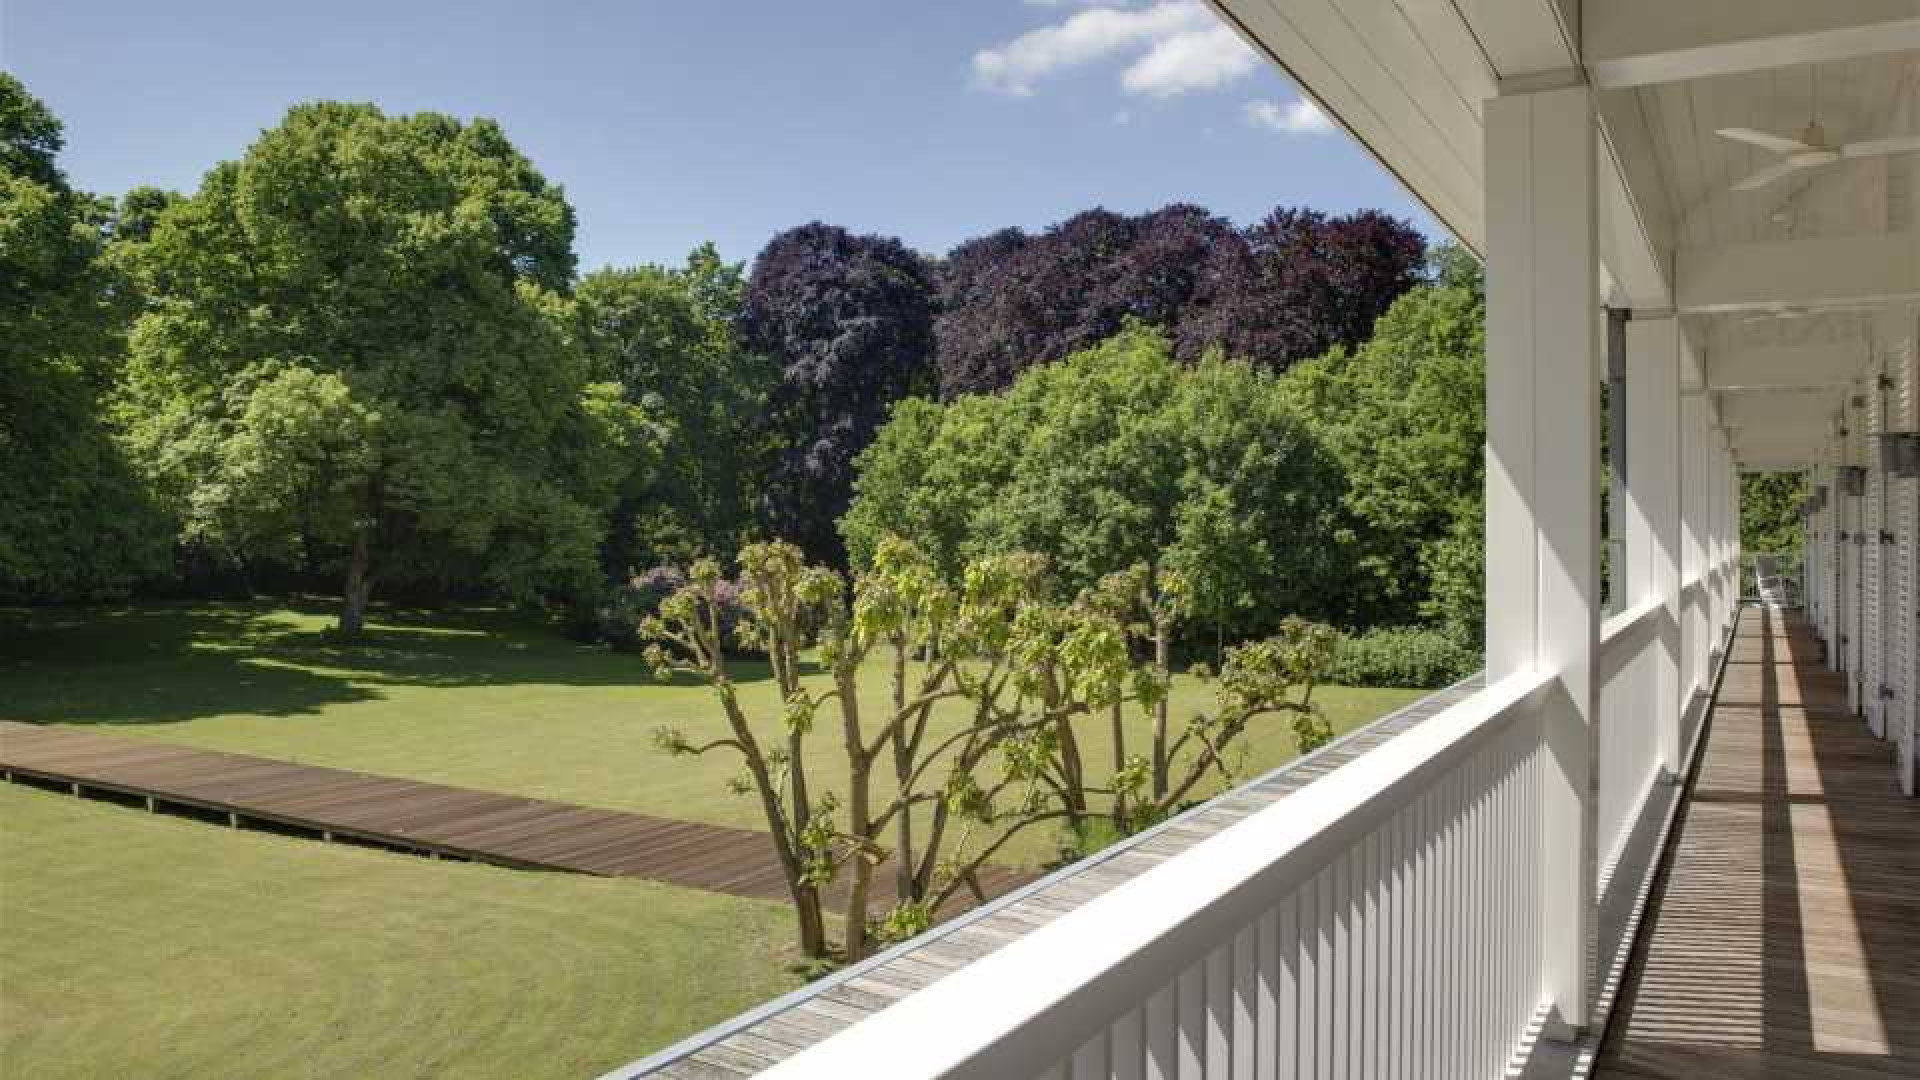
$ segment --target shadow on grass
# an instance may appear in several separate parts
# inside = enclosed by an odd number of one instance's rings
[[[467,687],[529,685],[578,686],[659,685],[640,657],[568,640],[544,619],[498,610],[427,611],[375,609],[365,639],[348,643],[332,636],[335,607],[317,599],[270,603],[112,608],[0,609],[0,719],[42,722],[121,724],[167,723],[229,713],[281,716],[312,714],[326,707],[378,699],[392,686]],[[733,665],[737,682],[752,682],[771,677],[764,662],[740,661]]]

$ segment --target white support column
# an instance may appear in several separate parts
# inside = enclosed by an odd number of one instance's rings
[[[1593,936],[1596,838],[1595,736],[1599,607],[1598,405],[1600,317],[1597,251],[1596,122],[1590,90],[1579,87],[1490,99],[1485,108],[1487,284],[1487,675],[1491,681],[1523,669],[1556,673],[1557,690],[1543,707],[1543,735],[1552,763],[1542,800],[1545,925],[1543,987],[1555,1011],[1550,1031],[1569,1037],[1589,1024],[1589,944]]]
[[[1683,752],[1679,719],[1683,705],[1679,672],[1681,641],[1680,559],[1681,555],[1680,335],[1678,318],[1630,321],[1627,325],[1627,475],[1629,604],[1659,596],[1665,605],[1654,662],[1653,699],[1660,765],[1668,776],[1679,773]]]
[[[1708,632],[1706,622],[1708,603],[1706,596],[1707,536],[1704,520],[1705,498],[1704,444],[1706,401],[1698,392],[1684,395],[1680,404],[1681,476],[1681,580],[1683,592],[1681,660],[1681,700],[1684,707],[1702,687]]]
[[[1716,644],[1724,643],[1726,630],[1730,627],[1733,609],[1738,590],[1738,581],[1732,561],[1732,521],[1729,513],[1733,476],[1725,428],[1716,428],[1714,442],[1714,461],[1718,491],[1715,509],[1717,524],[1717,555],[1716,564],[1719,568],[1720,578],[1717,613],[1719,628],[1715,636]]]

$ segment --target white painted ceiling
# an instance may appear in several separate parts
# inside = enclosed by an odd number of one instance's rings
[[[1911,341],[1920,322],[1920,153],[1845,161],[1793,174],[1757,191],[1735,192],[1731,186],[1775,159],[1766,151],[1715,135],[1721,127],[1753,128],[1795,138],[1815,115],[1833,144],[1920,133],[1920,0],[1307,0],[1212,0],[1216,9],[1289,73],[1471,248],[1480,249],[1483,224],[1482,101],[1496,93],[1584,81],[1595,87],[1602,125],[1600,221],[1605,303],[1678,311],[1710,393],[1737,446],[1771,466],[1817,456],[1846,397],[1885,352],[1890,335]]]

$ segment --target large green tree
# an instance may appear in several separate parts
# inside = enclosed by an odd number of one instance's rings
[[[605,555],[617,573],[641,563],[688,560],[706,552],[731,557],[753,523],[758,474],[766,459],[761,415],[780,374],[770,361],[744,349],[737,329],[745,282],[741,264],[724,262],[710,244],[695,249],[680,267],[606,268],[586,275],[575,290],[593,378],[619,384],[623,399],[657,416],[664,430],[665,451],[658,470],[636,470],[617,512]]]
[[[1806,476],[1799,472],[1755,472],[1741,475],[1740,509],[1741,545],[1744,553],[1798,556],[1803,546],[1803,525],[1799,512],[1800,501],[1807,495]]]
[[[1275,625],[1283,614],[1319,611],[1322,575],[1330,568],[1321,539],[1332,525],[1339,478],[1282,391],[1281,377],[1215,356],[1190,368],[1177,362],[1164,332],[1135,323],[1102,344],[1026,373],[1003,395],[964,397],[942,407],[919,399],[902,402],[872,447],[860,458],[856,500],[841,525],[856,567],[864,565],[882,535],[905,535],[951,577],[971,557],[1017,551],[1044,553],[1067,594],[1092,586],[1108,575],[1140,564],[1179,577],[1191,613],[1238,636]]]
[[[76,599],[119,593],[160,569],[166,550],[166,530],[102,418],[102,397],[116,381],[131,307],[129,291],[109,251],[115,216],[109,202],[73,190],[55,161],[62,144],[62,125],[16,78],[0,72],[0,596],[34,600]]]
[[[1423,619],[1440,623],[1471,639],[1479,628],[1484,424],[1484,301],[1471,275],[1456,268],[1449,283],[1418,287],[1400,298],[1375,325],[1373,338],[1355,350],[1340,348],[1296,367],[1285,376],[1288,391],[1339,463],[1345,477],[1344,524],[1332,538],[1345,573],[1327,583],[1343,609],[1332,613],[1352,626],[1403,623]]]
[[[888,533],[904,535],[951,581],[967,559],[1023,551],[1044,555],[1062,596],[1121,590],[1130,617],[1144,624],[1157,667],[1167,671],[1178,626],[1184,621],[1236,639],[1272,630],[1288,615],[1320,613],[1334,566],[1326,541],[1338,511],[1339,475],[1284,395],[1279,375],[1212,355],[1191,368],[1179,363],[1164,332],[1132,322],[1112,339],[1056,363],[1027,370],[1004,395],[964,397],[944,407],[904,402],[858,464],[856,499],[841,524],[855,567],[865,566]],[[1172,784],[1168,716],[1162,701],[1155,705],[1151,795],[1161,798]]]
[[[340,628],[357,633],[376,582],[440,581],[517,594],[584,583],[594,574],[594,548],[627,459],[619,444],[644,436],[643,418],[610,387],[590,383],[572,302],[574,214],[559,189],[539,174],[490,120],[462,122],[433,113],[389,117],[373,106],[323,103],[295,107],[236,161],[215,166],[192,197],[158,210],[130,258],[148,305],[133,329],[124,414],[130,446],[185,522],[185,537],[231,552],[339,574],[345,596]]]

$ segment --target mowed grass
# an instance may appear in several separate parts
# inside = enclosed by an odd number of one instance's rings
[[[0,1075],[24,1077],[578,1077],[595,1075],[792,987],[789,917],[780,906],[634,881],[522,872],[405,856],[213,826],[0,783]]]
[[[726,726],[710,690],[692,682],[658,684],[638,656],[570,642],[545,623],[503,612],[377,613],[369,641],[348,646],[328,640],[334,612],[326,605],[231,604],[176,607],[0,611],[0,718],[71,724],[184,744],[725,825],[763,828],[756,800],[730,793],[727,781],[743,773],[736,756],[721,751],[698,758],[668,758],[652,745],[656,727],[677,726],[696,742],[721,735]],[[1337,731],[1349,730],[1421,696],[1417,690],[1322,687],[1315,694]],[[1246,779],[1297,755],[1290,729],[1278,721],[1253,730],[1242,742],[1236,774]],[[777,695],[763,664],[741,662],[742,700],[770,738],[779,737]],[[810,741],[808,764],[814,790],[844,789],[845,768],[834,725],[823,724]],[[1001,861],[1030,868],[1055,856],[1058,833],[1036,827],[1005,848]],[[1100,776],[1112,758],[1105,717],[1082,726],[1085,758]],[[1175,715],[1212,707],[1212,689],[1184,677],[1175,684]],[[886,671],[876,663],[862,683],[866,717],[878,717],[887,697]],[[1131,715],[1130,750],[1145,752],[1147,720]],[[947,731],[964,715],[958,704],[939,713],[935,724]],[[1226,785],[1212,777],[1196,793],[1208,796]]]

